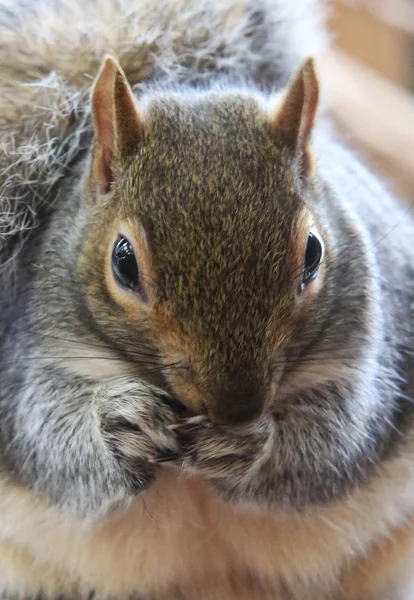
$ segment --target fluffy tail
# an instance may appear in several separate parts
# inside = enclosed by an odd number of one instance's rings
[[[213,69],[225,70],[242,69],[258,79],[269,77],[285,79],[298,62],[306,56],[318,54],[325,40],[320,0],[17,0],[0,0],[0,62],[3,77],[28,82],[39,80],[55,72],[66,82],[81,89],[89,87],[89,76],[95,75],[103,54],[109,52],[116,54],[133,85],[148,77],[194,80],[204,76]]]
[[[39,202],[51,201],[56,193],[56,185],[87,141],[89,129],[88,102],[89,89],[104,54],[110,52],[117,56],[131,84],[138,88],[147,81],[196,83],[207,79],[216,71],[247,77],[261,87],[281,86],[303,58],[310,55],[317,56],[325,46],[326,39],[322,16],[321,0],[0,0],[0,263],[4,261],[5,249],[15,234],[35,226]]]

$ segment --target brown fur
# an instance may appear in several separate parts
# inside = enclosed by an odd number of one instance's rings
[[[64,374],[91,393],[74,398],[109,449],[89,492],[117,451],[122,468],[157,467],[151,486],[120,506],[112,497],[97,516],[81,519],[46,498],[50,463],[44,462],[45,496],[22,484],[6,468],[0,479],[0,584],[5,591],[24,598],[39,594],[85,600],[94,591],[97,598],[127,600],[134,594],[145,600],[363,600],[361,592],[377,600],[398,586],[407,599],[413,543],[411,520],[414,492],[413,439],[408,433],[395,454],[375,463],[369,483],[331,490],[319,489],[317,499],[306,491],[314,486],[312,465],[324,466],[327,486],[335,472],[328,441],[317,438],[319,419],[332,420],[332,444],[356,462],[355,479],[365,457],[358,454],[379,400],[369,395],[369,378],[360,404],[345,394],[347,413],[322,406],[328,398],[313,394],[308,405],[285,402],[289,394],[312,383],[352,384],[353,367],[319,346],[308,363],[282,376],[276,365],[286,344],[306,344],[302,329],[308,315],[318,316],[318,294],[330,284],[325,264],[317,280],[299,298],[293,275],[302,261],[308,226],[306,193],[317,193],[316,164],[309,160],[296,170],[289,149],[306,155],[316,109],[317,87],[307,64],[289,93],[269,104],[256,92],[225,93],[219,89],[200,95],[156,92],[150,100],[141,97],[151,76],[163,84],[195,84],[225,70],[246,74],[257,84],[283,83],[304,52],[315,46],[295,35],[281,72],[264,61],[276,57],[271,39],[262,47],[250,28],[252,6],[231,2],[131,1],[128,10],[119,14],[121,3],[109,0],[84,4],[56,1],[57,12],[44,0],[27,7],[28,13],[16,13],[2,0],[5,16],[0,20],[2,72],[0,107],[3,154],[1,159],[2,257],[10,258],[9,239],[37,221],[37,210],[48,205],[59,181],[67,178],[73,162],[91,140],[89,79],[108,50],[117,55],[135,92],[141,96],[137,105],[115,62],[106,61],[91,98],[97,144],[81,165],[86,177],[73,187],[71,200],[87,199],[71,240],[79,295],[86,299],[86,315],[112,344],[93,346],[95,332],[73,319],[67,323],[77,347],[64,338]],[[244,428],[216,426],[204,417],[192,417],[183,423],[196,441],[183,450],[177,432],[183,424],[163,398],[155,398],[143,387],[137,361],[146,346],[159,355],[167,381],[179,399],[195,412],[208,411],[212,421],[235,423],[242,408],[229,401],[230,392],[260,388],[249,407],[249,420],[272,408],[274,415]],[[266,463],[265,485],[277,469],[287,480],[291,466],[304,486],[304,505],[296,511],[277,497],[271,509],[262,497],[222,499],[215,480],[233,476],[240,487]],[[48,432],[43,402],[56,401],[49,419],[80,390],[67,387],[61,397],[59,376],[51,398],[40,396],[49,372],[39,366],[19,397],[16,437],[29,437],[29,425]],[[149,302],[143,302],[115,286],[110,269],[110,255],[115,235],[125,227],[140,259]],[[358,313],[351,326],[358,331],[383,323],[375,312],[376,269],[365,272],[366,245],[363,236],[354,270],[365,285],[364,292],[349,284],[350,312],[334,324],[343,337],[343,321],[354,318],[351,308],[367,303],[367,313]],[[88,453],[67,453],[67,437],[55,446],[49,435],[40,446],[24,446],[22,472],[34,454],[59,449],[54,467],[75,457],[82,467]],[[35,281],[40,316],[55,289],[47,275]],[[52,362],[58,345],[52,335],[40,340],[54,378],[62,364]],[[330,256],[335,259],[336,239],[314,206],[315,226],[322,228]],[[157,466],[159,445],[182,456],[173,466]],[[292,3],[266,1],[272,27]],[[357,346],[367,364],[377,361],[375,339]],[[308,438],[290,437],[281,454],[274,450],[285,436],[306,431]],[[48,252],[61,251],[60,230],[46,232],[57,239]],[[291,148],[274,127],[281,115]],[[70,204],[63,206],[60,223],[69,226]],[[286,411],[286,428],[279,427],[277,410]],[[102,362],[92,362],[95,348],[101,349]],[[355,235],[357,226],[351,219],[346,233]],[[311,464],[304,479],[302,456]],[[117,382],[121,384],[118,396],[109,394]],[[57,421],[55,433],[60,436],[63,421]],[[31,315],[36,326],[42,326],[35,311]],[[280,406],[273,406],[277,384]],[[178,362],[181,370],[167,369],[167,365]],[[21,203],[22,189],[31,200]],[[57,260],[57,282],[63,261]],[[384,382],[384,394],[394,380]],[[75,472],[75,496],[80,486]],[[206,153],[206,140],[214,149]],[[341,353],[340,340],[333,349]]]
[[[264,0],[263,7],[267,15],[263,28],[251,37],[252,5],[246,0],[213,0],[207,3],[194,0],[133,0],[122,6],[115,0],[96,0],[92,2],[37,0],[28,4],[22,0],[0,0],[0,198],[0,264],[10,259],[8,245],[12,242],[20,249],[19,237],[38,223],[37,212],[52,201],[56,184],[66,176],[71,165],[91,138],[89,94],[92,81],[104,56],[109,52],[118,57],[128,79],[136,91],[144,87],[147,80],[153,78],[167,84],[181,82],[192,83],[208,81],[216,71],[240,73],[248,71],[254,79],[260,77],[282,84],[305,56],[317,56],[325,46],[326,36],[322,26],[322,11],[318,0],[301,0],[287,8],[285,0]],[[283,21],[283,29],[278,26]]]
[[[289,256],[303,256],[308,233],[307,228],[292,230],[294,237],[275,227],[269,230],[267,221],[276,218],[276,211],[294,215],[298,209],[300,192],[289,170],[291,159],[278,140],[287,136],[293,153],[301,162],[308,146],[316,105],[317,83],[311,62],[306,63],[279,105],[281,126],[277,115],[270,122],[259,100],[234,100],[231,94],[213,93],[206,109],[201,98],[190,101],[178,99],[176,107],[167,101],[135,107],[125,78],[116,63],[107,58],[95,85],[93,95],[94,119],[98,148],[102,140],[110,140],[109,145],[97,157],[108,156],[111,162],[101,168],[104,172],[117,171],[120,175],[108,198],[96,201],[113,204],[109,213],[116,223],[137,215],[131,231],[147,230],[149,259],[153,267],[145,284],[155,300],[151,315],[142,306],[141,313],[147,315],[148,335],[166,365],[180,355],[177,368],[166,371],[172,390],[180,400],[220,421],[259,416],[274,396],[278,372],[272,365],[275,353],[286,345],[293,327],[292,320],[297,311],[304,310],[302,297],[317,295],[315,284],[300,293],[301,270],[296,270]],[[88,250],[88,242],[81,260],[89,265],[87,286],[91,305],[97,301],[95,281],[106,268],[93,245]],[[280,205],[273,208],[268,197],[246,202],[244,196],[254,194],[254,181],[266,178],[262,189],[271,189],[275,175],[279,178]],[[239,120],[252,139],[252,146],[246,150],[242,133],[238,136],[233,113],[239,113]],[[241,400],[235,405],[232,398],[241,388],[253,390],[243,413]],[[138,300],[124,293],[128,321],[134,322],[134,304],[139,312]],[[208,133],[198,132],[193,115],[202,111],[204,122],[212,121]],[[206,157],[204,147],[206,135],[211,135],[215,150],[213,159]],[[235,189],[232,170],[239,170],[240,156],[246,156]],[[175,151],[174,140],[181,138],[190,153]],[[105,298],[101,293],[100,315],[110,317]],[[135,140],[132,147],[124,144],[122,130]],[[231,261],[223,249],[230,241],[234,247]],[[253,280],[256,296],[243,296]],[[276,288],[281,301],[276,310],[273,302]],[[297,81],[307,81],[309,69],[313,78],[309,84],[298,85]],[[264,340],[261,344],[245,345],[247,339]],[[201,183],[190,176],[197,172],[204,175]],[[166,218],[159,212],[160,198],[166,209]],[[293,130],[288,132],[288,114],[292,118]],[[114,299],[121,294],[110,284]],[[258,217],[263,209],[268,213],[265,220]],[[276,175],[275,166],[280,163],[282,171]],[[271,155],[265,164],[264,151]],[[237,380],[243,370],[245,381]],[[118,95],[113,93],[113,85],[118,86]],[[303,172],[303,184],[310,174]],[[185,198],[180,198],[181,189],[185,190]],[[178,194],[173,184],[179,182]],[[90,234],[93,242],[97,230]],[[107,120],[105,110],[112,116]],[[209,364],[209,375],[204,374]]]

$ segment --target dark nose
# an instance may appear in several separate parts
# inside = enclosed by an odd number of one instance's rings
[[[264,410],[265,402],[264,395],[259,392],[244,391],[240,392],[234,392],[221,397],[216,398],[213,404],[207,406],[208,417],[215,423],[225,425],[237,425],[251,422],[259,418]]]

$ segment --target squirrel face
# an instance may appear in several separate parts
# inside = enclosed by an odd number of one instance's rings
[[[206,412],[214,422],[235,423],[255,419],[273,403],[283,371],[287,348],[296,341],[302,316],[317,299],[324,277],[324,234],[307,201],[314,193],[313,163],[308,144],[317,105],[318,90],[311,60],[296,75],[286,95],[268,104],[250,93],[222,92],[159,95],[137,103],[117,62],[107,57],[95,84],[91,100],[96,139],[87,189],[91,218],[80,255],[79,268],[91,314],[118,348],[133,361],[152,364],[159,362],[170,391],[193,412]]]

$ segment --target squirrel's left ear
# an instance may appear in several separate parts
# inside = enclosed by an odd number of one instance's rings
[[[93,175],[96,180],[101,183],[104,191],[108,191],[113,178],[114,162],[131,153],[138,145],[143,133],[143,126],[133,94],[125,75],[119,64],[113,57],[108,55],[104,59],[92,89],[91,102],[92,119],[95,133],[95,148],[93,164]]]
[[[308,176],[312,170],[312,156],[310,148],[310,139],[318,105],[319,93],[319,86],[313,59],[309,58],[293,77],[286,91],[273,110],[271,116],[271,122],[282,142],[292,151],[299,162],[303,176]]]

